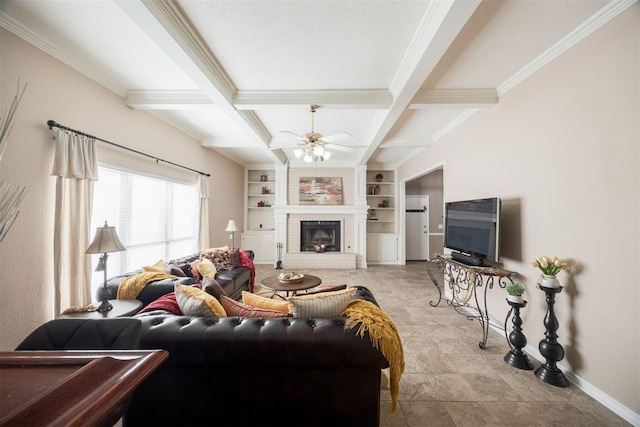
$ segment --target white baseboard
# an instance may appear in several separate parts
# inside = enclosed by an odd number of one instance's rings
[[[568,369],[560,363],[556,365],[565,375],[568,380],[576,387],[590,396],[628,422],[634,426],[640,426],[640,415],[629,408]],[[545,359],[540,353],[537,348],[528,343],[523,349],[526,353],[540,362],[544,363]],[[505,336],[505,332],[503,328],[491,322],[489,326],[503,337]]]

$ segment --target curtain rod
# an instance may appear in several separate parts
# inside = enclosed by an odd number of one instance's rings
[[[53,120],[48,120],[47,124],[50,130],[54,127],[73,132],[77,134],[85,136],[117,147],[126,150],[154,159],[157,162],[163,162],[181,168],[209,177],[211,175],[179,164],[156,157],[119,144],[85,133],[65,126],[58,123]]]

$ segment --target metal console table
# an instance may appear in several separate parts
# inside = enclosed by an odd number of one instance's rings
[[[489,316],[486,299],[487,291],[497,284],[501,288],[505,288],[509,283],[513,283],[512,277],[515,273],[491,266],[472,266],[453,260],[449,255],[436,254],[428,261],[427,270],[431,280],[438,291],[439,296],[437,302],[430,301],[429,304],[433,307],[437,307],[443,298],[444,283],[440,286],[434,274],[433,268],[442,273],[443,278],[451,290],[452,298],[448,303],[459,313],[471,318],[478,318],[482,331],[482,340],[478,343],[481,349],[485,349],[489,327]],[[475,307],[468,304],[473,298],[475,302]]]

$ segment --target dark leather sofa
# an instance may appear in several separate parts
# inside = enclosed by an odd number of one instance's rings
[[[216,279],[223,288],[228,296],[233,299],[240,300],[242,291],[250,291],[251,269],[247,267],[237,267],[231,270],[221,271],[216,275]],[[137,298],[145,306],[162,296],[174,291],[174,285],[177,279],[181,284],[188,285],[193,284],[197,281],[191,277],[180,277],[179,279],[171,278],[150,282],[140,293]],[[128,277],[141,272],[143,270],[138,270],[113,277],[108,280],[107,285],[111,293],[111,298],[115,298],[118,288],[123,280]],[[172,261],[177,264],[184,263],[188,263],[199,258],[200,254],[198,253]],[[246,254],[252,259],[254,258],[254,252],[250,250],[245,250]],[[96,299],[100,300],[99,295]]]
[[[379,350],[374,348],[367,333],[363,338],[345,324],[345,318],[243,318],[237,317],[207,318],[155,314],[150,312],[138,317],[141,321],[140,349],[168,349],[169,359],[136,390],[123,420],[123,426],[202,425],[219,426],[375,426],[379,425],[381,369],[388,367],[388,363]],[[354,297],[376,302],[367,288],[359,287]]]

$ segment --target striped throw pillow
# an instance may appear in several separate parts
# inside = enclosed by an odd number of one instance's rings
[[[220,298],[220,302],[228,316],[253,317],[261,317],[265,318],[280,317],[288,317],[291,315],[284,312],[273,310],[264,309],[247,305],[223,295]]]
[[[332,317],[339,316],[341,312],[345,310],[357,288],[345,288],[347,289],[331,292],[326,292],[315,294],[289,297],[288,300],[292,307],[294,317]]]

